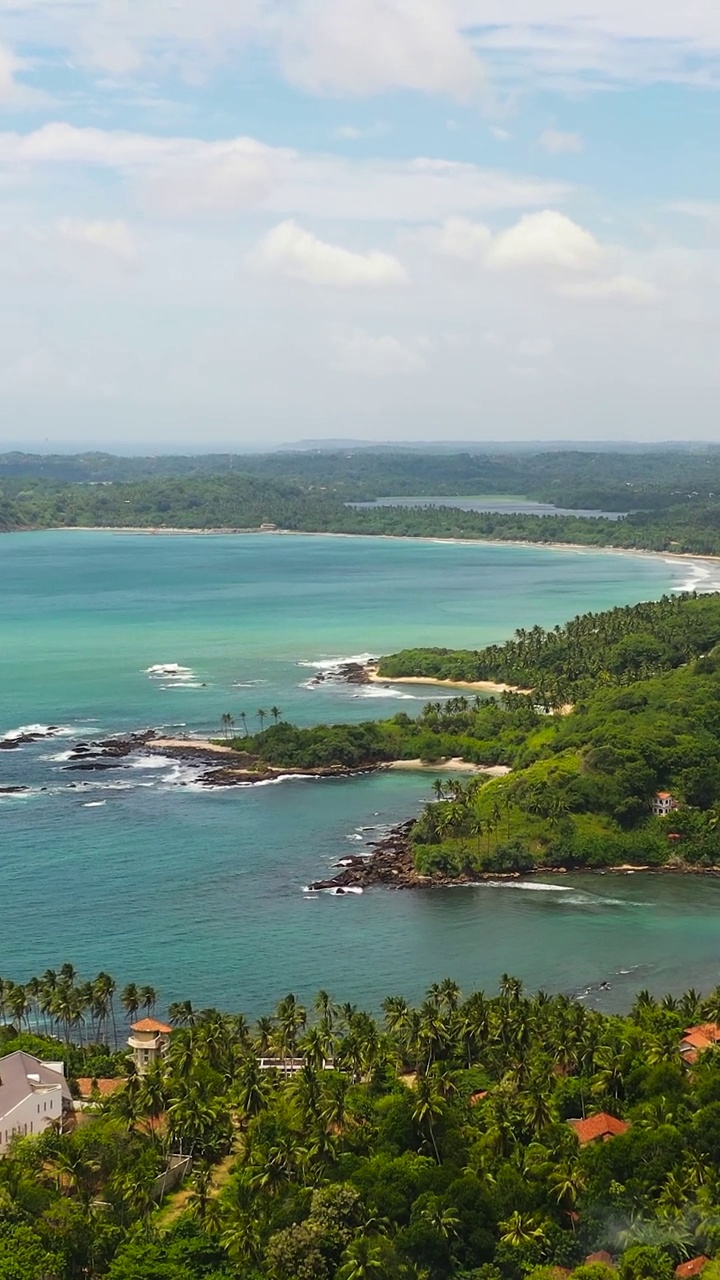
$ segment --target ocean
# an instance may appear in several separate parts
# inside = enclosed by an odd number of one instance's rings
[[[330,781],[296,779],[227,790],[201,789],[194,768],[169,760],[121,760],[113,770],[90,774],[67,769],[70,744],[147,727],[218,734],[224,712],[255,727],[260,707],[302,724],[370,718],[414,710],[446,691],[313,684],[324,663],[421,644],[477,647],[533,624],[554,625],[578,613],[649,598],[692,584],[714,586],[708,567],[641,556],[503,545],[295,535],[199,536],[53,530],[0,538],[0,740],[27,726],[56,726],[60,734],[0,754],[0,786],[27,786],[25,793],[0,795],[0,975],[20,980],[69,959],[86,975],[106,968],[119,981],[149,982],[160,990],[162,1004],[181,998],[257,1015],[291,990],[308,1000],[319,987],[374,1010],[389,991],[417,999],[429,983],[450,974],[466,988],[494,988],[502,971],[515,973],[533,987],[567,991],[605,1008],[623,1008],[640,985],[659,991],[714,986],[720,979],[720,882],[657,876],[579,875],[518,884],[401,893],[379,890],[342,898],[302,891],[336,861],[419,809],[430,793],[432,774],[397,773]],[[170,664],[180,669],[170,678],[157,669]]]

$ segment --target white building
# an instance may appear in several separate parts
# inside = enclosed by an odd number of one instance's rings
[[[678,808],[677,800],[667,791],[661,791],[654,796],[652,802],[652,811],[654,816],[661,817],[667,817]]]
[[[0,1058],[0,1154],[4,1153],[15,1136],[35,1136],[42,1133],[52,1124],[62,1120],[73,1108],[72,1096],[64,1074],[64,1065],[60,1062],[43,1062],[28,1053],[18,1051]]]
[[[128,1044],[133,1053],[133,1058],[136,1069],[139,1074],[145,1073],[148,1068],[165,1056],[169,1044],[172,1027],[157,1020],[149,1017],[132,1024]]]

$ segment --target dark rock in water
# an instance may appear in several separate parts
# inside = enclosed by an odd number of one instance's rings
[[[14,794],[28,791],[30,789],[26,786],[18,785],[10,785],[6,786],[0,786],[0,794]]]
[[[366,667],[358,662],[345,662],[318,672],[311,683],[317,685],[327,682],[339,682],[357,685],[365,685],[371,683]]]

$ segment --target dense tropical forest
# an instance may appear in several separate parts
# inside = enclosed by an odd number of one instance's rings
[[[86,984],[68,964],[22,984],[6,979],[0,984],[0,1050],[64,1060],[76,1096],[79,1075],[92,1075],[89,1108],[35,1137],[17,1137],[0,1163],[0,1277],[4,1280],[415,1280],[673,1280],[674,1268],[691,1258],[712,1259],[720,1247],[720,1053],[711,1047],[689,1067],[678,1050],[686,1026],[720,1020],[720,990],[658,1001],[641,991],[627,1017],[604,1016],[563,995],[526,994],[517,980],[503,975],[498,995],[463,994],[450,978],[432,985],[419,1007],[390,994],[379,1017],[320,992],[309,1010],[291,993],[257,1023],[178,1000],[167,1009],[173,1030],[166,1055],[140,1077],[127,1057],[103,1042],[115,1022],[121,1043],[147,991],[131,983],[120,994],[108,973]],[[163,1195],[169,1160],[179,1153],[193,1160],[182,1188]],[[717,1280],[720,1263],[705,1262],[705,1280]]]
[[[561,506],[624,511],[635,507],[665,506],[694,497],[707,498],[720,494],[720,450],[714,446],[635,446],[607,449],[575,447],[538,450],[536,446],[479,445],[407,447],[351,444],[249,454],[182,456],[120,457],[102,453],[67,455],[0,454],[0,480],[39,479],[64,483],[115,483],[160,478],[196,478],[237,472],[275,483],[293,482],[306,491],[359,499],[398,496],[447,496],[488,494],[519,494]]]
[[[232,745],[274,768],[367,767],[395,760],[420,759],[430,763],[458,757],[485,766],[502,764],[512,771],[504,778],[436,783],[436,802],[428,805],[412,830],[415,866],[420,875],[460,877],[551,868],[604,867],[621,864],[706,868],[720,866],[720,596],[678,597],[584,616],[547,634],[539,628],[517,633],[513,641],[472,654],[416,651],[380,662],[380,670],[434,668],[446,675],[498,677],[529,682],[532,693],[506,692],[499,698],[456,696],[428,703],[416,720],[401,712],[386,721],[298,728],[281,720],[253,736],[246,730]],[[657,791],[668,789],[677,805],[670,816],[656,817],[650,809]]]
[[[561,543],[720,555],[720,452],[713,450],[651,453],[439,454],[427,452],[359,449],[355,451],[314,451],[238,457],[119,459],[105,455],[36,459],[29,455],[0,455],[0,530],[83,526],[254,530],[267,523],[292,531]],[[500,494],[510,492],[577,509],[592,508],[630,512],[621,519],[469,511],[428,505],[357,507],[349,504],[384,495],[424,495]]]

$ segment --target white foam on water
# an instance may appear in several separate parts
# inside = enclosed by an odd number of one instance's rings
[[[345,838],[350,841],[358,841],[362,842],[364,838],[362,834],[358,832],[347,835]]]
[[[308,886],[304,886],[302,891],[305,895],[313,897],[318,894],[322,893],[331,896],[339,896],[343,897],[350,894],[355,895],[362,895],[364,891],[361,887],[357,886],[339,887],[331,887],[319,889],[315,889]]]
[[[191,668],[183,666],[177,663],[153,664],[143,672],[153,678],[183,678],[187,676],[192,676],[193,673]]]
[[[689,574],[686,580],[673,589],[678,593],[694,591],[700,594],[708,594],[720,590],[720,563],[716,568],[708,563],[689,561],[687,567]],[[676,569],[681,568],[679,560],[666,559],[665,563]]]
[[[388,698],[392,698],[398,700],[427,701],[427,696],[411,694],[393,687],[386,687],[381,685],[371,684],[362,686],[352,695],[355,698],[367,699]]]
[[[377,660],[377,654],[363,653],[347,656],[336,656],[314,661],[304,660],[298,661],[297,665],[301,667],[329,671],[352,664],[364,665]]]
[[[236,688],[251,688],[267,684],[268,681],[261,679],[254,679],[256,680],[244,681],[233,681],[231,687]]]
[[[8,730],[0,736],[0,741],[13,741],[26,735],[33,735],[39,738],[52,738],[64,736],[73,736],[76,731],[70,727],[56,726],[36,723],[21,726]]]
[[[81,807],[88,808],[104,807],[107,803],[106,799],[101,801],[84,802]]]

